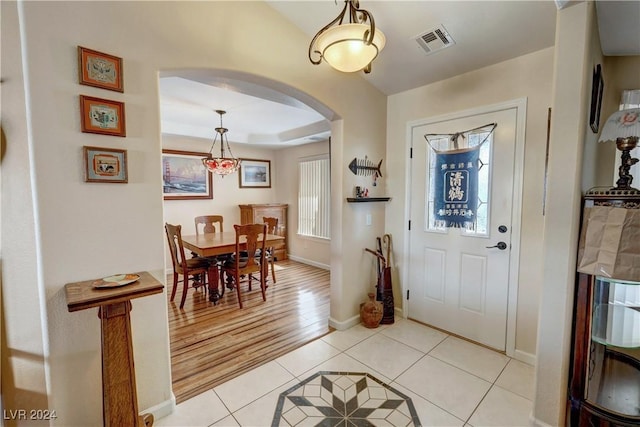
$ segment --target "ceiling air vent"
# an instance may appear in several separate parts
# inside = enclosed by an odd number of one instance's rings
[[[422,48],[428,55],[442,49],[449,47],[455,44],[455,42],[443,26],[441,25],[417,36],[415,39]]]

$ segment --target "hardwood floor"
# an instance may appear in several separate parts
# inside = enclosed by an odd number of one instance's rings
[[[200,289],[189,288],[184,310],[179,309],[182,283],[179,283],[174,302],[169,301],[169,326],[173,390],[178,403],[197,395],[258,366],[272,360],[330,332],[328,324],[329,312],[329,271],[288,260],[276,262],[276,284],[269,283],[266,302],[262,301],[259,282],[254,279],[251,292],[245,282],[241,283],[244,309],[239,309],[236,291],[227,290],[216,306],[209,302],[206,294]],[[170,297],[172,281],[171,275],[166,279]]]

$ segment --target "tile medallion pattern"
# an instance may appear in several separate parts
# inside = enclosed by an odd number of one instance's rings
[[[381,425],[398,426],[419,426],[420,422],[411,399],[367,373],[320,371],[284,392],[280,394],[271,427],[302,425],[329,426],[377,426]]]

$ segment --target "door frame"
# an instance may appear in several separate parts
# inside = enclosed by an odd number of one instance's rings
[[[520,251],[523,180],[524,164],[524,151],[526,124],[527,98],[525,97],[494,104],[487,105],[407,122],[405,142],[406,153],[411,153],[413,129],[438,122],[515,108],[516,112],[516,136],[514,158],[513,195],[511,249],[509,265],[506,337],[506,354],[522,361],[531,362],[525,355],[516,353],[515,345],[516,341],[516,326]],[[409,224],[411,208],[412,169],[413,165],[411,158],[408,158],[409,165],[405,170],[405,180],[407,184],[405,190],[405,224]],[[409,257],[403,257],[402,266],[402,289],[404,318],[408,317],[410,302],[406,297],[408,288],[409,276]],[[410,245],[410,231],[407,225],[404,235],[404,253],[408,253]]]

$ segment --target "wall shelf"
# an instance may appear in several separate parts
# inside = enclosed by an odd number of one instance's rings
[[[388,201],[392,198],[390,197],[362,197],[358,198],[347,198],[347,202],[352,203],[373,202],[384,202]]]

